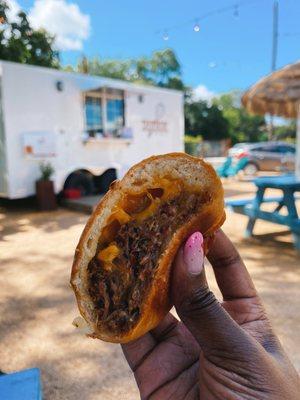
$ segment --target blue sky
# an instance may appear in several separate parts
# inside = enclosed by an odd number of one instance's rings
[[[99,55],[104,58],[126,58],[150,55],[153,51],[167,47],[173,48],[181,61],[184,80],[187,84],[217,93],[223,92],[237,88],[243,89],[270,71],[271,57],[272,9],[273,0],[249,0],[243,1],[221,0],[214,1],[208,0],[154,0],[150,1],[132,0],[71,0],[18,0],[18,4],[32,15],[35,25],[44,25],[60,35],[69,35],[69,41],[62,37],[59,46],[64,49],[73,48],[61,52],[62,62],[74,64],[80,55],[95,56]],[[300,58],[300,0],[279,0],[279,32],[278,67]],[[194,19],[211,11],[235,4],[243,3],[239,9],[239,18],[234,18],[232,10],[199,21],[201,31],[196,34],[193,30]],[[162,40],[162,33],[156,32],[173,26],[182,25],[177,29],[168,31],[169,41]],[[73,8],[64,8],[65,14],[60,18],[56,15],[60,7],[53,7],[54,2],[67,7],[73,3]]]

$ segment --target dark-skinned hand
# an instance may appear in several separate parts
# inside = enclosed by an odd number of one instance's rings
[[[208,256],[213,268],[215,276],[223,297],[223,303],[218,302],[213,293],[209,290],[203,266],[202,236],[199,232],[192,235],[178,253],[172,270],[171,297],[181,321],[169,314],[157,328],[135,341],[123,345],[123,350],[127,360],[134,373],[140,393],[141,399],[162,400],[200,399],[205,400],[217,399],[224,400],[250,399],[283,400],[300,400],[299,377],[288,359],[272,329],[262,304],[244,264],[233,245],[223,232],[219,230]]]

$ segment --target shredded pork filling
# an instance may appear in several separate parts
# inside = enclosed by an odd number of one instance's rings
[[[201,205],[209,199],[192,193],[182,192],[179,196],[160,205],[153,215],[140,222],[133,219],[120,227],[113,241],[121,251],[113,261],[112,268],[107,269],[96,255],[90,262],[88,266],[89,278],[89,293],[96,309],[97,319],[97,324],[106,330],[112,330],[116,333],[123,333],[129,331],[137,322],[140,316],[143,301],[149,289],[157,267],[158,259],[168,245],[174,233],[182,224],[187,222],[198,210]],[[97,254],[103,248],[103,244],[98,246]]]

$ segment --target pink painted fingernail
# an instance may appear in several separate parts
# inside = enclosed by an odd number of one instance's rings
[[[203,268],[204,254],[202,245],[203,243],[203,235],[199,232],[194,232],[188,239],[185,244],[183,253],[183,257],[185,262],[187,266],[188,272],[193,275],[199,275]]]

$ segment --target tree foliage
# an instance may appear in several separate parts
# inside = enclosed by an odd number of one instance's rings
[[[98,57],[90,59],[82,56],[74,70],[83,73],[89,73],[89,74],[124,80],[163,87],[171,88],[181,90],[185,89],[182,79],[180,64],[174,51],[170,49],[166,49],[154,52],[150,57],[142,57],[137,59],[123,60],[103,60]],[[70,70],[70,65],[67,69]]]
[[[273,133],[274,137],[279,140],[291,139],[292,140],[296,138],[297,125],[296,120],[290,120],[284,125],[280,126],[276,126]]]
[[[229,131],[228,122],[224,116],[221,110],[214,104],[210,105],[204,101],[198,101],[194,102],[186,102],[185,107],[185,132],[190,135],[194,136],[201,135],[204,140],[217,140],[224,139],[229,137]]]
[[[242,142],[254,142],[268,139],[267,138],[265,118],[263,116],[251,115],[241,106],[239,101],[240,95],[236,92],[221,95],[219,98],[214,99],[214,103],[218,108],[222,110],[224,118],[228,121],[228,133],[233,143]]]
[[[74,69],[81,73],[96,75],[118,79],[127,80],[131,80],[130,71],[130,64],[128,61],[116,60],[105,60],[103,61],[98,58],[88,59],[86,57],[82,57],[82,58],[78,63],[77,68]]]
[[[54,38],[44,30],[35,30],[31,27],[26,15],[23,11],[19,12],[16,21],[9,21],[7,15],[9,8],[5,1],[1,0],[0,3],[0,19],[1,23],[0,32],[0,59],[22,63],[58,68],[59,66],[59,55],[57,51],[53,49]]]

